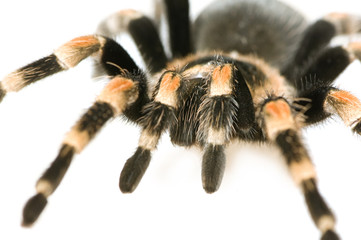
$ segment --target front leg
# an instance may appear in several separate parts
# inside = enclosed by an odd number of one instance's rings
[[[166,71],[161,77],[157,86],[154,99],[142,109],[144,115],[139,122],[142,127],[142,130],[137,151],[126,162],[121,172],[119,182],[120,190],[124,193],[130,193],[135,190],[142,178],[149,165],[151,158],[151,152],[155,150],[161,136],[173,123],[177,121],[175,112],[178,108],[181,102],[179,98],[180,92],[182,89],[183,76],[179,73],[172,71]]]
[[[93,105],[87,110],[79,120],[67,134],[64,139],[60,150],[57,157],[39,179],[36,185],[36,193],[33,197],[29,199],[24,208],[23,215],[23,226],[31,226],[37,219],[47,204],[47,199],[58,187],[66,173],[70,165],[75,154],[81,152],[95,136],[100,130],[110,119],[123,113],[125,109],[130,108],[137,100],[144,96],[139,96],[138,83],[130,76],[116,76],[109,82],[100,94]]]
[[[290,105],[283,97],[271,97],[266,100],[260,108],[259,115],[259,119],[262,124],[262,128],[267,136],[268,141],[275,145],[280,151],[284,157],[289,168],[291,175],[298,186],[302,189],[309,212],[315,224],[322,234],[321,240],[338,240],[339,238],[335,232],[334,228],[335,224],[335,218],[332,212],[318,190],[316,178],[316,172],[308,152],[303,143],[297,118],[295,118]]]

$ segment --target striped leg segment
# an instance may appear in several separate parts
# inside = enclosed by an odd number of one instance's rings
[[[234,77],[235,67],[231,64],[223,64],[216,67],[213,72],[211,77],[208,95],[200,106],[199,111],[199,116],[200,126],[198,134],[199,141],[205,145],[202,164],[202,181],[204,190],[208,193],[212,193],[218,190],[222,180],[226,161],[224,150],[225,149],[224,145],[228,143],[235,130],[234,126],[237,116],[238,105],[234,95]]]
[[[24,87],[39,80],[43,78],[59,72],[65,70],[64,66],[59,62],[57,57],[54,53],[50,55],[40,59],[32,63],[27,65],[8,75],[1,81],[1,88],[4,96],[8,92],[15,92],[20,90]]]
[[[356,133],[361,134],[361,103],[359,99],[358,99],[350,93],[346,91],[333,88],[334,89],[330,89],[325,99],[324,106],[325,111],[331,114],[338,114],[344,122],[346,126],[351,127]]]
[[[361,134],[361,102],[354,96],[348,92],[331,87],[323,87],[315,90],[304,97],[308,97],[312,102],[312,107],[304,114],[308,117],[305,119],[313,119],[309,123],[317,122],[333,114],[338,114],[345,124],[358,134]],[[317,224],[320,230],[324,232],[324,236],[321,240],[335,240],[339,239],[334,232],[330,230],[335,221],[329,209],[320,196],[315,185],[316,184],[314,180],[304,181],[302,185],[306,198],[306,202],[318,202],[317,208],[311,209],[312,217]],[[322,217],[319,217],[323,212],[328,213],[323,215]],[[320,119],[319,115],[324,117]]]
[[[305,110],[306,122],[307,124],[311,124],[319,122],[334,114],[339,115],[344,122],[346,126],[351,127],[356,133],[361,134],[361,104],[360,100],[347,91],[342,90],[332,87],[320,87],[312,90],[302,95],[302,97],[310,100],[310,101],[301,100],[296,102],[298,104],[302,106],[311,105],[306,112]],[[310,103],[311,100],[312,105]]]
[[[15,92],[30,84],[56,73],[72,68],[79,64],[81,61],[90,56],[94,57],[99,60],[103,66],[112,77],[120,73],[119,67],[115,67],[114,65],[120,66],[124,69],[133,72],[139,69],[134,62],[122,47],[112,40],[104,37],[93,35],[76,38],[66,43],[58,48],[50,55],[27,65],[7,75],[0,83],[0,100],[4,97],[7,92]]]
[[[46,57],[42,58],[19,69],[11,73],[4,78],[1,83],[2,87],[6,92],[19,91],[24,87],[48,76],[75,66],[82,60],[100,50],[101,44],[101,40],[94,36],[85,36],[71,40],[54,51],[54,53]]]
[[[304,181],[303,181],[301,185],[309,211],[313,220],[322,233],[323,234],[321,240],[338,240],[340,239],[334,231],[335,219],[331,211],[320,194],[317,188],[316,183],[314,179],[309,179]]]
[[[352,95],[344,91],[340,91],[333,87],[332,84],[339,74],[355,59],[361,60],[361,42],[354,42],[345,47],[336,47],[325,50],[309,67],[300,80],[300,87],[298,95],[301,99],[294,102],[301,107],[306,107],[305,115],[307,124],[311,124],[319,122],[325,119],[334,113],[339,113],[336,111],[349,111],[341,113],[340,114],[347,118],[346,115],[355,114],[360,114],[357,106],[359,101]],[[331,106],[331,103],[338,105],[338,110]],[[342,104],[344,106],[348,104],[348,107],[341,107]],[[330,100],[330,104],[326,103]]]
[[[278,147],[285,158],[295,183],[300,186],[303,191],[308,208],[314,222],[322,234],[322,240],[337,240],[339,239],[334,231],[335,219],[331,211],[318,191],[316,183],[316,173],[313,165],[301,139],[297,124],[292,114],[291,108],[286,100],[282,98],[267,99],[261,109],[264,126],[263,126],[269,140],[275,144]]]
[[[179,88],[181,90],[182,76],[176,72],[168,71],[161,76],[155,95],[154,101],[145,106],[144,111],[145,111],[144,116],[139,123],[143,127],[139,141],[139,145],[132,157],[127,160],[120,175],[119,185],[120,189],[123,193],[132,193],[138,185],[146,170],[150,162],[151,156],[151,152],[155,149],[162,134],[175,121],[176,117],[175,112],[179,105]]]
[[[112,79],[98,97],[96,101],[84,114],[71,130],[69,131],[64,140],[58,155],[51,165],[44,173],[38,181],[36,185],[36,194],[27,203],[24,208],[23,215],[23,226],[29,226],[33,224],[42,212],[47,203],[47,199],[56,189],[60,183],[70,165],[75,153],[80,153],[106,122],[113,117],[122,113],[126,107],[133,103],[138,98],[137,89],[137,84],[131,79],[119,76]]]
[[[123,33],[129,33],[138,48],[147,67],[152,74],[156,73],[162,69],[166,66],[167,58],[156,28],[153,23],[150,19],[139,12],[132,10],[124,10],[114,14],[110,16],[101,23],[100,24],[97,30],[98,34],[114,38]]]
[[[26,204],[23,211],[23,219],[22,226],[29,226],[35,222],[45,207],[47,203],[47,197],[51,195],[55,190],[59,184],[64,175],[71,163],[75,150],[74,148],[68,145],[64,144],[61,148],[59,154],[56,158],[51,165],[37,182],[36,187],[37,194],[30,198]]]

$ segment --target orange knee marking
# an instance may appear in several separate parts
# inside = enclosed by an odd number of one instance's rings
[[[326,18],[330,18],[338,20],[342,20],[347,18],[348,16],[349,18],[349,14],[346,13],[334,12],[332,13],[331,13],[327,15],[326,14]]]
[[[178,102],[176,92],[179,87],[181,83],[181,76],[172,72],[168,72],[163,75],[161,81],[158,92],[155,98],[155,101],[165,104],[169,106],[176,107],[178,106]]]
[[[228,85],[232,77],[232,66],[229,64],[225,64],[227,65],[222,65],[215,68],[212,75],[212,84],[219,86],[227,84]]]
[[[179,88],[181,79],[180,76],[171,72],[167,73],[163,76],[163,77],[160,84],[159,93],[157,93],[161,95],[166,94],[170,94],[175,91]]]
[[[88,35],[90,36],[84,36],[76,38],[64,44],[54,51],[54,53],[58,59],[66,69],[69,68],[75,67],[79,62],[98,51],[101,47],[103,43],[99,41],[103,38],[94,37],[96,36]]]
[[[111,80],[106,87],[110,93],[114,93],[118,92],[127,91],[131,89],[134,85],[134,82],[131,80],[126,78],[120,77],[116,77]]]
[[[73,39],[64,45],[66,45],[70,47],[81,48],[98,45],[100,44],[99,39],[94,36],[82,36]]]
[[[356,55],[360,53],[361,49],[361,42],[351,42],[350,44],[349,42],[347,49],[348,49],[352,52],[356,54]]]
[[[337,99],[338,102],[343,104],[357,106],[361,108],[361,103],[359,99],[350,93],[346,91],[341,90],[339,91],[334,91],[330,93],[330,96],[336,99]]]
[[[131,9],[123,9],[117,12],[119,13],[117,14],[122,15],[133,15],[139,12],[135,11],[137,10]]]
[[[112,106],[116,114],[123,112],[125,108],[129,103],[134,102],[138,97],[138,93],[134,90],[136,90],[136,83],[129,79],[122,77],[115,77],[109,82],[100,94],[97,99],[97,101],[106,102]]]
[[[285,101],[280,99],[281,100],[273,101],[272,101],[266,104],[264,108],[265,108],[265,112],[266,114],[278,119],[283,119],[287,118],[291,116],[291,110],[289,106]]]
[[[347,91],[339,90],[332,90],[328,95],[325,104],[327,111],[338,114],[347,126],[352,126],[360,121],[361,117],[361,104],[360,100]]]

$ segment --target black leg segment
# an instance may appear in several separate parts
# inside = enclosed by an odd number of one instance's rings
[[[296,84],[302,88],[303,83],[299,83],[301,81],[305,82],[306,81],[311,81],[315,85],[325,85],[323,86],[331,85],[336,78],[341,74],[352,61],[350,54],[345,48],[341,47],[335,47],[327,49],[320,54],[309,66],[305,71],[301,77],[295,80],[300,81]]]
[[[106,41],[103,47],[103,53],[101,56],[100,63],[103,68],[109,76],[114,76],[124,74],[124,70],[125,70],[132,74],[138,74],[142,71],[140,69],[133,60],[127,52],[123,47],[113,40],[105,37]]]
[[[143,149],[142,147],[138,147],[136,151],[131,158],[128,159],[125,164],[122,171],[120,176],[119,183],[120,190],[124,193],[129,193],[133,192],[138,185],[144,174],[149,165],[151,158],[151,151],[147,149]]]
[[[226,159],[224,151],[224,146],[218,145],[209,144],[205,148],[203,156],[202,165],[202,181],[204,190],[208,193],[212,193],[218,190],[222,181],[226,163]]]
[[[45,207],[47,203],[47,197],[53,193],[56,189],[63,178],[66,172],[69,167],[73,157],[75,153],[75,149],[71,146],[64,144],[61,148],[59,154],[50,166],[44,173],[37,183],[36,187],[37,193],[33,197],[29,199],[24,208],[23,213],[23,219],[22,226],[31,226],[38,218]]]
[[[302,71],[308,60],[314,57],[323,49],[324,49],[331,40],[336,34],[336,29],[334,25],[328,21],[323,20],[319,20],[311,25],[306,31],[294,58],[292,62],[288,65],[286,67],[281,73],[289,79],[299,78],[298,77],[297,73]]]
[[[175,58],[179,57],[183,57],[187,55],[191,52],[190,28],[189,15],[189,4],[188,0],[164,0],[166,6],[168,22],[169,24],[170,42],[172,53]]]
[[[152,21],[147,17],[143,16],[134,20],[129,23],[128,30],[135,42],[143,58],[147,68],[151,73],[156,73],[165,68],[167,62],[167,58],[164,51],[163,46],[159,37],[157,30],[154,25]]]
[[[322,236],[321,240],[338,240],[340,239],[333,229],[335,221],[333,214],[318,191],[316,183],[314,179],[310,179],[302,182],[301,186],[304,193],[305,199],[310,213],[313,220],[319,229],[321,230]]]
[[[147,69],[152,73],[156,73],[165,67],[167,62],[167,58],[157,30],[152,20],[136,10],[123,10],[112,15],[105,19],[99,26],[97,30],[97,34],[111,38],[114,38],[128,32],[133,39],[143,59]]]

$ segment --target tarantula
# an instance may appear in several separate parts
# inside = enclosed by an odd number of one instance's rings
[[[286,161],[294,181],[301,187],[310,213],[324,240],[339,239],[334,229],[335,219],[330,209],[318,192],[315,171],[308,153],[302,141],[301,131],[303,127],[318,123],[336,114],[357,134],[361,134],[361,102],[348,92],[333,86],[334,79],[355,59],[361,59],[361,45],[353,42],[346,47],[328,47],[330,40],[337,35],[360,32],[361,18],[347,14],[331,14],[309,25],[299,13],[284,4],[274,0],[232,0],[216,1],[204,10],[192,24],[189,19],[189,4],[187,0],[164,0],[169,29],[171,57],[167,56],[155,25],[150,18],[134,10],[120,11],[106,19],[100,24],[97,33],[93,35],[78,37],[62,45],[51,54],[19,69],[6,76],[0,83],[0,101],[9,92],[18,91],[28,85],[51,75],[74,67],[85,58],[92,57],[98,64],[97,72],[108,75],[110,80],[93,104],[66,135],[57,157],[36,183],[36,193],[25,205],[23,213],[23,226],[29,226],[33,224],[46,206],[48,197],[56,190],[70,165],[75,154],[80,153],[89,142],[110,119],[121,116],[138,125],[142,129],[137,150],[126,162],[120,175],[119,186],[122,192],[129,193],[135,190],[150,163],[152,151],[156,149],[159,139],[164,132],[169,132],[172,143],[182,146],[198,146],[203,150],[202,167],[202,181],[204,190],[208,193],[213,193],[220,187],[226,162],[225,149],[230,142],[236,140],[251,142],[267,142],[278,148]],[[137,45],[147,69],[140,69],[124,48],[113,39],[123,32],[128,32]]]

